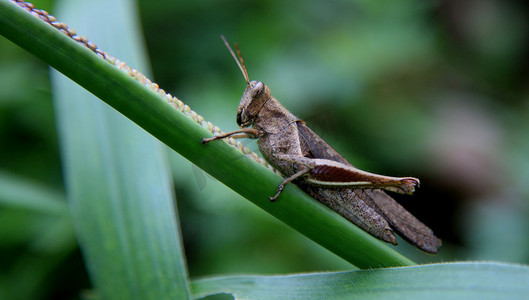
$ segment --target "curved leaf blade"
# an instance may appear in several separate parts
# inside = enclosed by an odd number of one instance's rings
[[[309,274],[281,276],[235,276],[199,279],[192,282],[192,289],[195,299],[216,294],[231,294],[237,299],[374,299],[466,299],[527,299],[529,292],[529,267],[525,266],[499,263],[482,263],[466,262],[464,263],[452,263],[370,270],[361,270],[349,272]]]

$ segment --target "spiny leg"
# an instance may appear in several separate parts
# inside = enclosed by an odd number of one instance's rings
[[[351,165],[347,165],[342,163],[326,159],[310,158],[297,155],[281,154],[277,156],[283,160],[306,166],[312,171],[307,177],[307,183],[318,186],[332,188],[346,188],[369,189],[374,189],[379,188],[394,192],[405,194],[410,194],[414,192],[416,187],[420,186],[420,181],[412,177],[395,177],[385,176],[367,172],[356,168]]]

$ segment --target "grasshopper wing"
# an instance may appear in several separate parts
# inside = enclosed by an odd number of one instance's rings
[[[302,150],[304,156],[311,158],[320,158],[327,159],[342,163],[351,166],[353,165],[349,162],[306,125],[303,121],[298,121],[297,126],[299,134],[300,143]]]
[[[438,250],[441,245],[441,241],[434,235],[433,231],[417,219],[392,198],[381,190],[376,189],[374,190],[366,190],[358,191],[363,199],[371,199],[366,203],[372,203],[376,206],[375,210],[384,216],[393,229],[395,230],[406,240],[417,247],[426,252],[434,254],[438,252]]]

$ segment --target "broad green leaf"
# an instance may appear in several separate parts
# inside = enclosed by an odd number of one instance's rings
[[[496,263],[466,263],[452,263],[370,270],[361,270],[349,272],[304,274],[280,276],[253,276],[249,275],[218,277],[199,279],[192,282],[192,289],[195,299],[217,294],[231,294],[236,299],[375,299],[462,299],[466,300],[475,299],[529,299],[529,267],[525,266]]]
[[[274,216],[334,253],[360,268],[412,265],[411,261],[341,217],[294,186],[288,185],[276,203],[269,202],[268,196],[274,194],[281,180],[279,176],[255,162],[227,143],[217,142],[205,146],[199,141],[212,133],[186,115],[175,109],[164,99],[123,72],[45,23],[29,15],[6,0],[0,0],[0,33],[34,54],[76,82],[133,121],[164,143],[235,191]],[[96,14],[90,15],[90,11],[83,11],[83,15],[92,20],[102,17]],[[93,41],[97,42],[99,38],[84,32]],[[144,70],[125,58],[128,63],[140,70]],[[110,14],[119,10],[104,9]],[[92,120],[99,125],[103,120]],[[101,47],[107,51],[112,52],[109,48]],[[85,138],[78,134],[77,139]],[[118,57],[122,54],[112,53]],[[91,121],[86,123],[95,126]],[[80,119],[75,122],[84,122]]]
[[[73,217],[74,227],[93,283],[101,299],[179,299],[188,298],[187,272],[181,244],[169,169],[165,149],[158,141],[121,115],[68,79],[54,71],[52,78],[67,186],[67,192]],[[145,70],[147,65],[139,38],[139,28],[133,1],[62,1],[57,15],[96,40],[106,48]]]

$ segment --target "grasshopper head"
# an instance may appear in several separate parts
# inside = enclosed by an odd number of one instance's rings
[[[249,81],[249,78],[241,53],[236,43],[235,46],[238,55],[238,59],[235,53],[231,48],[225,38],[221,34],[221,38],[233,57],[240,69],[247,84],[247,86],[242,97],[238,108],[237,119],[237,124],[241,127],[248,127],[253,125],[259,113],[266,103],[271,97],[270,89],[261,81]]]
[[[270,99],[271,95],[270,89],[263,82],[259,81],[251,81],[247,86],[242,97],[238,108],[237,117],[237,124],[241,127],[248,127],[253,125],[259,113],[264,106],[266,102]]]

